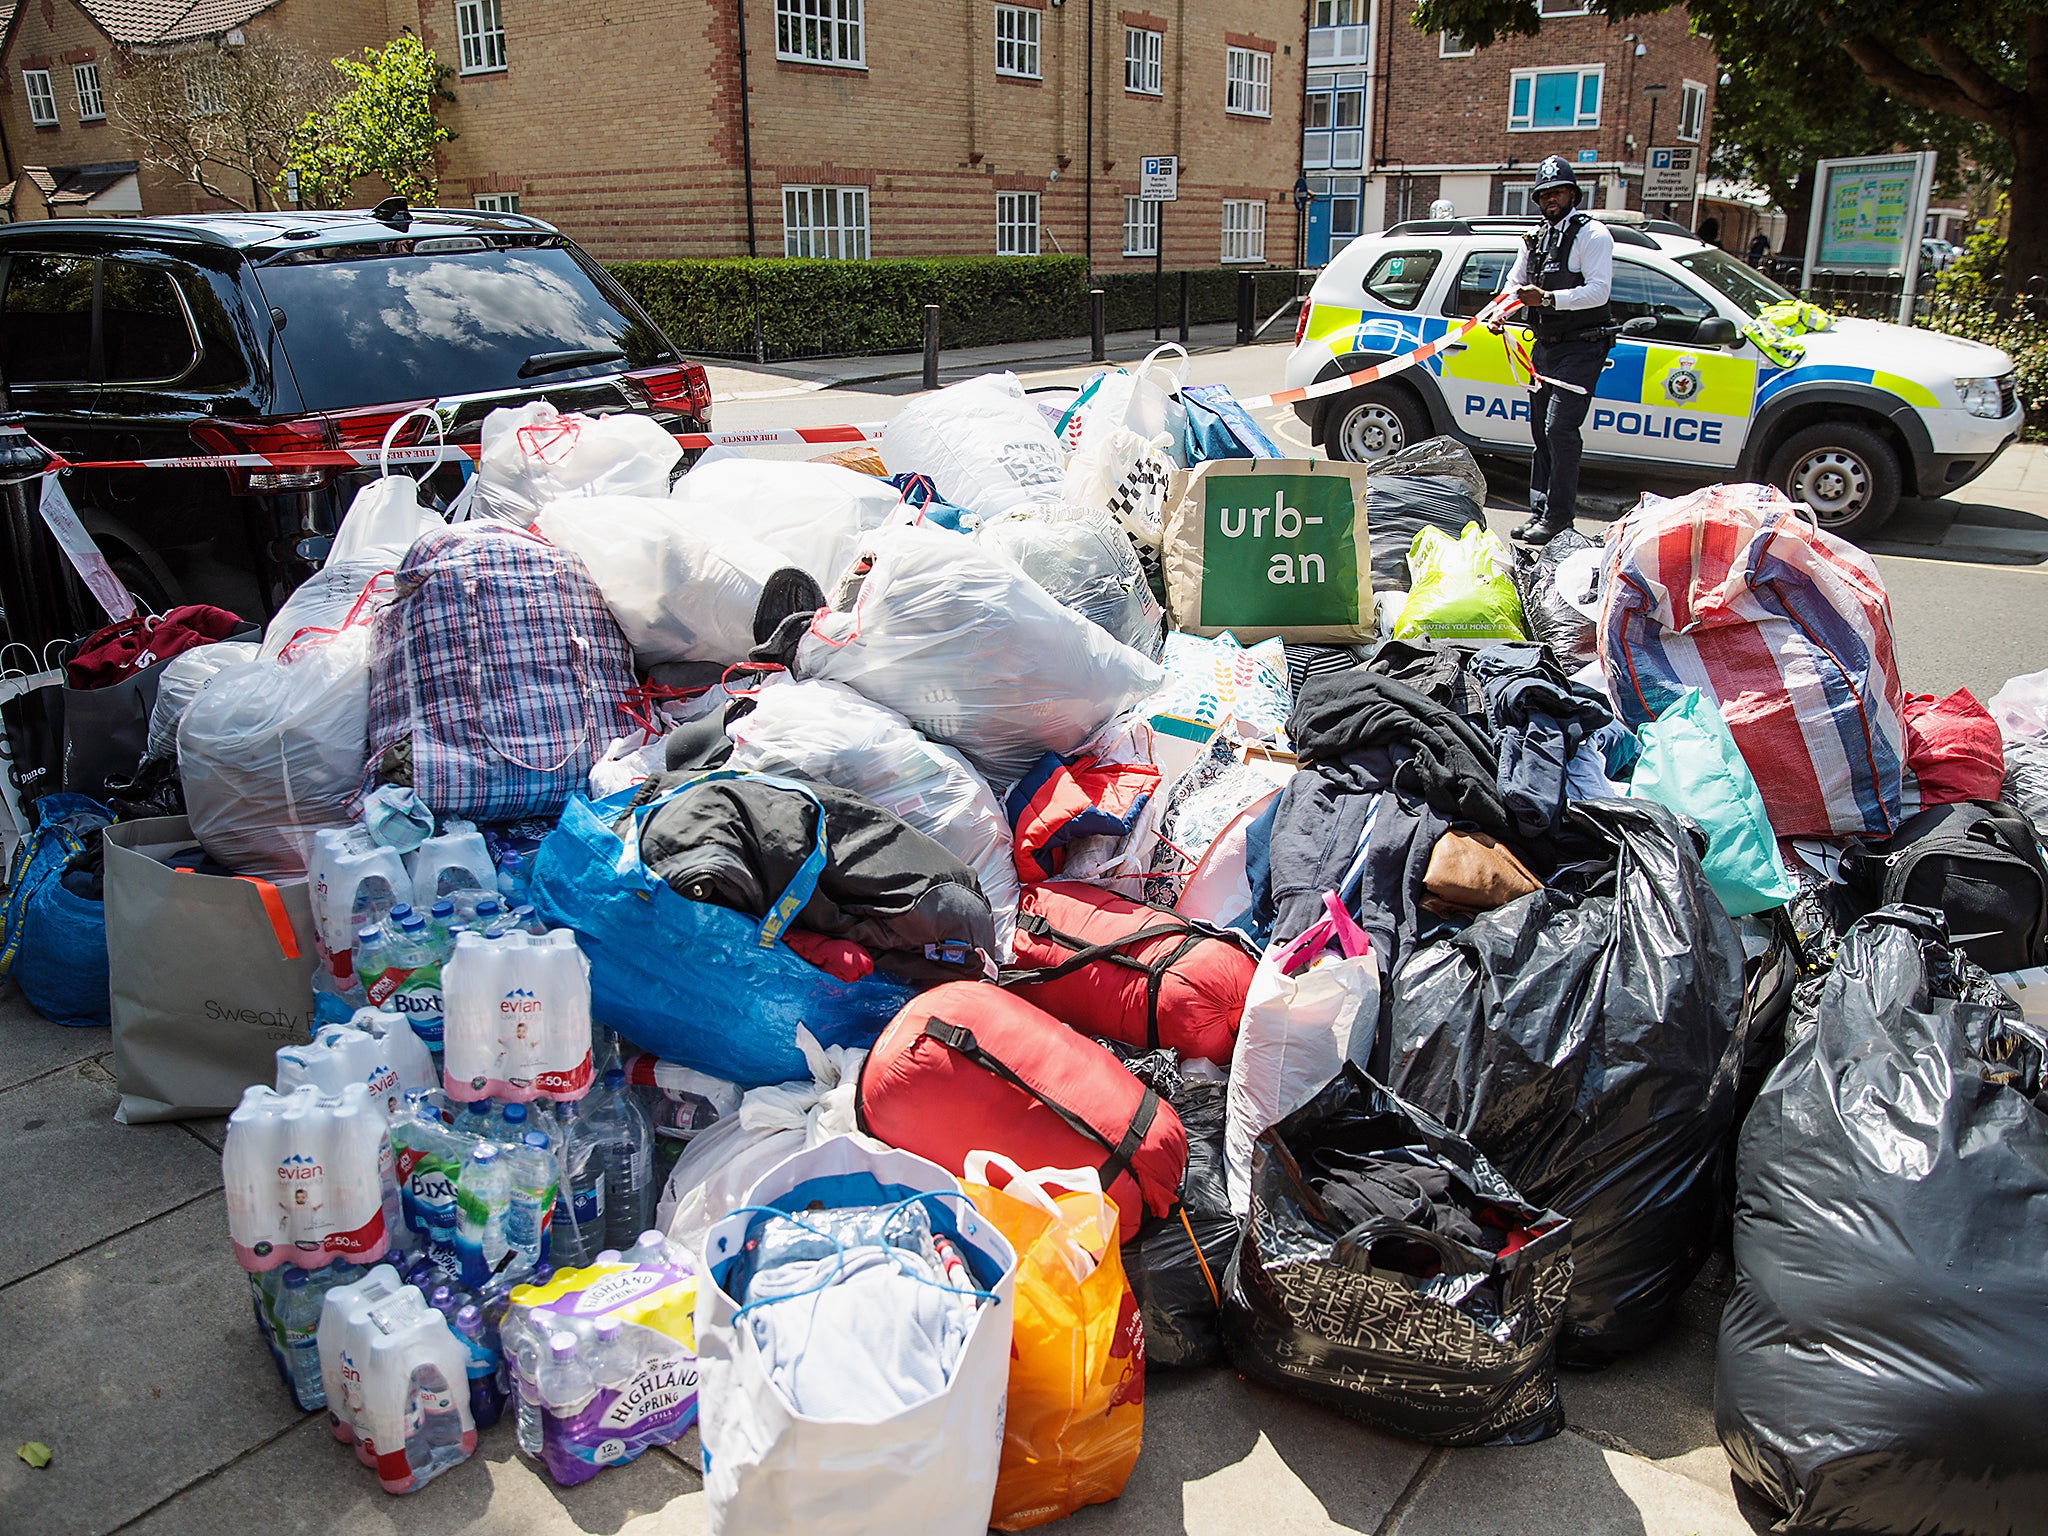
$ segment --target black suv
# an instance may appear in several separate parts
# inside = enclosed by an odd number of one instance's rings
[[[564,410],[647,413],[673,431],[709,430],[710,384],[599,265],[548,224],[517,215],[410,208],[396,198],[371,211],[48,221],[0,226],[0,377],[35,440],[73,461],[376,446],[406,411],[431,405],[451,442],[474,442],[490,409],[544,398]],[[377,470],[84,470],[63,476],[65,489],[100,548],[147,609],[203,600],[263,621],[319,563],[354,492]],[[19,619],[52,612],[53,593],[19,588],[49,582],[50,551],[1,550],[0,591],[14,639],[30,640]],[[474,468],[466,455],[454,454],[429,483],[428,498],[445,506]],[[398,441],[433,441],[429,424],[416,418]],[[70,623],[86,612],[73,583]],[[32,535],[0,528],[17,546]]]

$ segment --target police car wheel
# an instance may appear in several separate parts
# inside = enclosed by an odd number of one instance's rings
[[[1337,400],[1330,414],[1324,442],[1331,459],[1370,464],[1429,436],[1427,420],[1419,406],[1401,389],[1384,385],[1372,385]]]
[[[1826,422],[1796,432],[1778,447],[1772,457],[1767,479],[1794,500],[1808,504],[1821,527],[1838,536],[1852,537],[1870,534],[1890,519],[1897,507],[1903,481],[1895,452],[1878,434],[1849,422]]]

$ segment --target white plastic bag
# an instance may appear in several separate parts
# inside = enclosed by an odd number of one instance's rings
[[[924,1208],[961,1257],[956,1289],[982,1292],[943,1388],[877,1419],[795,1413],[733,1294],[753,1213],[734,1213],[712,1229],[704,1244],[696,1314],[700,1422],[710,1536],[984,1536],[998,1476],[1012,1337],[1016,1262],[1010,1243],[964,1196],[955,1177],[922,1158],[837,1137],[783,1161],[748,1190],[744,1203],[800,1212],[813,1207],[894,1206],[909,1194],[932,1193]],[[872,1357],[909,1336],[902,1321],[879,1315],[867,1340]],[[800,1309],[806,1297],[793,1296],[769,1305]],[[857,1398],[859,1382],[847,1381],[844,1397]]]
[[[884,462],[892,474],[915,472],[929,475],[945,500],[988,518],[1027,504],[1059,501],[1066,456],[1047,424],[1012,373],[982,375],[916,399],[888,423],[879,445]]]
[[[145,760],[170,759],[175,757],[178,726],[186,709],[213,676],[231,666],[256,659],[259,647],[255,642],[223,641],[192,648],[169,661],[159,675],[157,696],[151,710]]]
[[[811,680],[763,686],[752,711],[727,727],[735,746],[728,766],[736,770],[787,775],[829,783],[865,797],[932,838],[973,870],[993,915],[1001,960],[1008,962],[1019,890],[1010,823],[989,785],[958,751],[927,740],[896,712],[834,682]]]
[[[796,648],[795,674],[842,682],[904,716],[925,735],[958,748],[996,785],[1009,785],[1051,750],[1068,756],[1101,727],[1159,687],[1164,673],[1147,658],[1062,606],[1012,563],[982,551],[968,538],[932,526],[887,527],[869,538],[872,563],[849,610],[821,613]]]
[[[1377,1022],[1380,985],[1378,963],[1365,933],[1331,894],[1325,898],[1327,915],[1294,939],[1270,948],[1259,962],[1248,991],[1232,1061],[1226,1100],[1226,1155],[1228,1195],[1234,1214],[1247,1214],[1252,1145],[1257,1136],[1305,1104],[1337,1073],[1347,1059],[1365,1060]]]
[[[288,596],[267,626],[259,655],[266,660],[275,660],[294,639],[311,631],[340,629],[362,593],[380,573],[395,572],[414,541],[445,526],[439,515],[419,503],[417,483],[409,476],[388,474],[359,490],[345,514],[321,569]]]
[[[1154,444],[1129,429],[1121,428],[1095,437],[1068,460],[1060,497],[1065,504],[1091,507],[1112,517],[1141,549],[1156,552],[1161,546],[1166,512],[1173,499],[1176,466],[1171,458]]]
[[[474,516],[497,516],[525,525],[543,508],[565,497],[602,496],[664,497],[683,451],[675,438],[650,417],[629,413],[592,417],[578,413],[563,414],[542,400],[521,407],[495,409],[486,417],[481,430],[481,454],[471,510]]]
[[[747,516],[712,517],[707,510],[658,497],[605,495],[556,500],[540,511],[533,524],[545,538],[581,557],[642,668],[673,661],[737,662],[746,658],[756,642],[756,624],[771,583],[796,609],[820,607],[824,597],[815,582],[800,576],[793,590],[774,578],[793,563],[751,537]],[[777,605],[775,617],[792,609]]]
[[[304,878],[315,831],[350,825],[350,803],[360,787],[368,757],[370,627],[359,618],[334,635],[304,635],[274,660],[259,659],[218,672],[186,710],[177,734],[178,763],[192,831],[209,854],[238,875],[254,875],[275,881]]]
[[[793,1153],[837,1136],[859,1136],[855,1098],[865,1050],[821,1045],[808,1029],[798,1026],[795,1043],[809,1064],[812,1079],[749,1089],[740,1099],[738,1109],[692,1139],[671,1170],[657,1207],[656,1224],[693,1253],[701,1253],[708,1230],[741,1204],[756,1181]]]
[[[856,557],[864,535],[881,526],[901,502],[900,492],[888,482],[835,464],[737,459],[699,464],[674,484],[672,501],[703,514],[711,528],[737,530],[775,552],[779,564],[806,570],[828,594]]]
[[[1157,661],[1162,647],[1163,610],[1152,593],[1132,541],[1106,513],[1086,506],[1057,505],[1014,512],[984,522],[974,535],[978,543],[1009,558],[1065,606],[1077,612],[1120,641]]]
[[[1178,447],[1185,437],[1186,411],[1177,394],[1187,378],[1191,362],[1185,348],[1172,341],[1157,345],[1134,370],[1116,369],[1100,375],[1083,389],[1068,413],[1062,444],[1077,454],[1121,427],[1163,448],[1169,457],[1177,457]],[[1159,360],[1167,353],[1179,353],[1178,372]]]

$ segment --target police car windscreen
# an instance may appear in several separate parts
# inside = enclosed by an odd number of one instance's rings
[[[268,263],[257,269],[266,303],[284,312],[286,322],[281,340],[308,409],[334,410],[389,401],[448,396],[522,387],[521,366],[536,354],[581,351],[624,353],[624,359],[550,372],[549,383],[671,362],[675,356],[661,337],[614,300],[609,281],[566,248],[529,246],[426,254],[334,251],[324,259]]]
[[[1768,305],[1796,299],[1795,295],[1740,261],[1719,250],[1708,249],[1676,256],[1675,261],[1754,318]]]

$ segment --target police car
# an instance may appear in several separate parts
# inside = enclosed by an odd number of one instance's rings
[[[1763,480],[1811,506],[1818,521],[1841,536],[1868,535],[1893,514],[1901,495],[1939,496],[1970,482],[2019,436],[2023,421],[2009,356],[1995,348],[1923,330],[1851,318],[1796,337],[1804,355],[1778,362],[1742,333],[1765,307],[1795,298],[1758,272],[1672,223],[1604,212],[1615,243],[1612,305],[1616,321],[1636,323],[1616,340],[1583,429],[1586,462],[1699,480]],[[1443,336],[1500,292],[1530,218],[1412,221],[1351,243],[1318,277],[1302,315],[1284,382],[1295,388],[1360,370]],[[1448,433],[1482,454],[1529,456],[1527,330],[1510,325],[1504,338],[1479,327],[1416,366],[1359,388],[1294,406],[1330,457],[1367,463],[1423,438]]]

